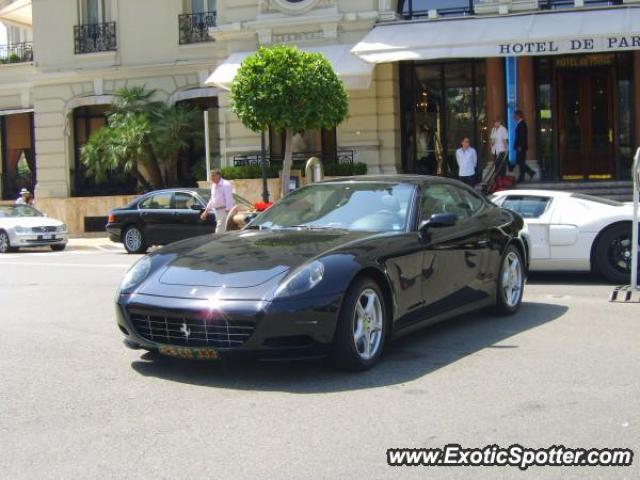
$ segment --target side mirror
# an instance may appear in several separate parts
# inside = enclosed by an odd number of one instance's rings
[[[205,208],[202,205],[198,204],[194,204],[190,206],[191,211],[192,210],[199,211],[201,212],[204,211]]]
[[[433,214],[429,219],[422,222],[419,227],[419,231],[424,234],[428,229],[433,228],[447,227],[454,226],[457,221],[457,215],[450,213],[440,213],[436,214]]]

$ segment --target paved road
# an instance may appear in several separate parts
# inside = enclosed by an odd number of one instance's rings
[[[640,305],[606,303],[610,288],[587,276],[536,276],[531,279],[520,314],[501,319],[484,312],[451,321],[392,344],[378,368],[358,375],[328,371],[318,362],[201,364],[159,358],[124,349],[112,315],[114,290],[126,268],[136,259],[116,247],[85,247],[59,253],[37,252],[0,256],[0,479],[82,478],[368,478],[576,478],[640,478],[637,457],[632,468],[533,468],[524,473],[512,468],[388,468],[385,453],[388,447],[439,447],[452,442],[475,448],[494,443],[504,446],[514,443],[536,447],[558,444],[580,447],[624,446],[640,452]]]

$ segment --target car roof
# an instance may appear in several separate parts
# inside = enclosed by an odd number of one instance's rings
[[[503,190],[495,193],[495,195],[520,195],[539,196],[554,197],[569,196],[574,192],[562,191],[547,190],[525,189],[511,189],[507,190]]]
[[[367,175],[340,177],[323,180],[321,183],[357,182],[358,183],[383,182],[398,183],[406,183],[416,185],[421,185],[427,183],[451,183],[460,184],[457,180],[450,179],[446,177],[422,175],[410,174],[390,174],[386,175],[383,174],[379,175]]]

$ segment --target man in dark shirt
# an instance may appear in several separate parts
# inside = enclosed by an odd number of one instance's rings
[[[523,112],[519,109],[514,112],[516,123],[514,147],[516,151],[516,163],[519,167],[519,171],[518,182],[523,182],[525,177],[525,173],[528,175],[530,180],[534,177],[536,172],[526,164],[526,153],[528,149],[528,131],[526,121],[525,123]]]

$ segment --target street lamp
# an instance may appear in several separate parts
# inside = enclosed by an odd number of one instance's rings
[[[264,127],[261,132],[261,166],[262,172],[263,190],[262,197],[264,203],[269,202],[269,196],[267,174],[266,146],[265,131]]]

